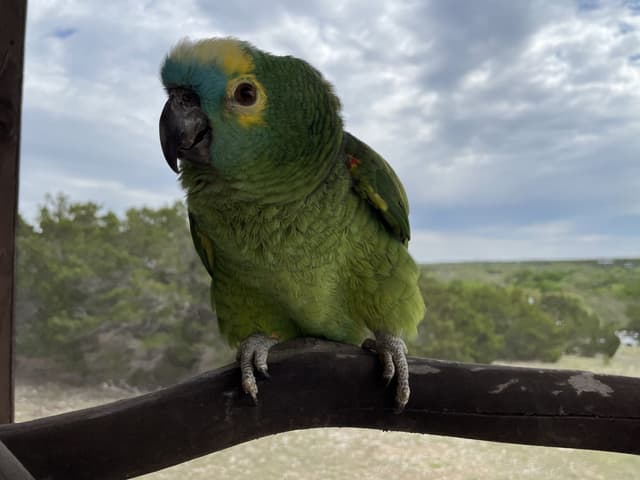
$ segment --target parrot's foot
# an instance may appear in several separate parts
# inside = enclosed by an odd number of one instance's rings
[[[410,396],[409,375],[409,371],[406,356],[408,352],[406,345],[402,339],[396,336],[387,333],[379,332],[375,332],[376,340],[368,339],[363,342],[363,348],[374,350],[378,353],[383,367],[383,378],[388,386],[395,375],[396,376],[397,384],[395,399],[396,403],[396,413],[401,413],[408,402]]]
[[[240,364],[242,380],[242,386],[245,393],[250,395],[257,405],[257,396],[258,390],[256,380],[254,374],[254,368],[267,378],[269,378],[267,360],[269,349],[279,342],[275,339],[262,334],[253,334],[246,338],[240,345],[237,352],[237,358]]]

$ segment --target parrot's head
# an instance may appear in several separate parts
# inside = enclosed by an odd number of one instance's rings
[[[328,169],[326,165],[340,145],[342,137],[342,123],[339,112],[340,104],[329,83],[308,63],[290,56],[276,56],[262,51],[245,42],[229,38],[214,38],[197,41],[183,40],[168,54],[161,69],[161,76],[168,98],[160,118],[160,137],[163,154],[170,167],[185,176],[214,180],[224,178],[256,194],[298,178],[313,186]]]

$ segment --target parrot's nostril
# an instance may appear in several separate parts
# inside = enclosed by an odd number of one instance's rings
[[[200,102],[198,96],[193,92],[188,90],[184,90],[182,93],[181,97],[182,103],[186,106],[200,106]]]
[[[201,102],[199,97],[193,90],[186,88],[182,88],[178,87],[176,88],[172,88],[168,91],[170,99],[179,104],[180,106],[188,108],[191,107],[200,107]]]

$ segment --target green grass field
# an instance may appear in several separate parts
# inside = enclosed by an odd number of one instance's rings
[[[239,480],[246,479],[430,479],[439,478],[451,480],[563,479],[633,479],[640,475],[640,456],[568,449],[522,446],[426,435],[353,429],[319,429],[275,435],[250,442],[174,467],[142,477],[151,480],[201,480],[214,478]],[[82,408],[132,395],[133,393],[106,387],[99,389],[61,387],[54,384],[34,386],[20,383],[18,378],[16,401],[16,420],[21,421]],[[556,364],[527,364],[551,368],[581,369],[608,374],[640,376],[640,348],[622,347],[608,363],[599,358],[564,357]]]

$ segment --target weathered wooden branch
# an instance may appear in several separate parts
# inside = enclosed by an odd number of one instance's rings
[[[26,18],[26,0],[1,0],[0,5],[0,423],[12,422],[13,415],[13,367],[12,352],[13,338],[15,231],[17,212],[20,127],[25,22]]]
[[[19,424],[0,426],[0,439],[36,478],[59,479],[107,479],[131,477],[172,465],[266,435],[298,429],[321,427],[356,427],[447,435],[504,442],[602,450],[640,454],[640,378],[596,375],[586,372],[551,370],[468,364],[415,358],[410,358],[412,396],[404,412],[398,415],[393,413],[393,390],[382,385],[380,366],[374,354],[356,347],[312,339],[299,339],[275,347],[270,354],[271,380],[261,380],[258,407],[241,392],[238,367],[232,364],[163,390],[97,407]]]

